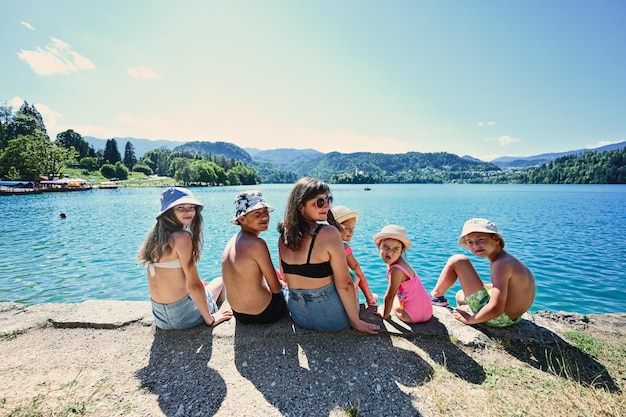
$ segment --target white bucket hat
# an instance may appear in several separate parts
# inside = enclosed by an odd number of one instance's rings
[[[358,219],[359,213],[355,211],[350,210],[347,206],[337,206],[331,208],[331,213],[332,211],[333,216],[338,223],[342,223],[348,220],[353,218]]]
[[[505,242],[502,236],[498,231],[497,225],[491,221],[487,219],[481,218],[473,218],[465,222],[460,236],[458,240],[459,245],[460,245],[468,250],[468,246],[465,238],[468,234],[476,232],[493,234],[497,235],[500,240],[500,244],[502,248],[504,248]]]
[[[373,238],[376,245],[379,246],[379,242],[383,240],[388,238],[397,240],[403,243],[405,249],[410,248],[412,244],[411,240],[407,237],[406,232],[406,228],[396,225],[391,224],[383,227],[380,232],[376,234]]]
[[[235,216],[231,219],[231,223],[237,225],[241,224],[238,219],[250,212],[263,208],[268,208],[269,213],[270,212],[274,211],[274,208],[266,202],[261,192],[257,190],[249,190],[241,193],[236,197],[233,203],[236,209]]]
[[[196,211],[198,212],[202,211],[204,205],[194,198],[192,192],[185,188],[179,187],[171,187],[162,192],[160,199],[161,205],[161,211],[156,217],[157,219],[164,213],[172,207],[183,204],[192,204],[196,206]]]

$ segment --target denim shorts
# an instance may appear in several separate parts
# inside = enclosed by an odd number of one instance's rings
[[[304,328],[316,330],[322,332],[329,332],[343,330],[350,327],[349,320],[338,293],[334,282],[332,282],[323,287],[315,289],[289,289],[287,293],[287,306],[290,314],[295,323]]]
[[[156,326],[161,329],[166,330],[181,329],[185,329],[197,326],[204,323],[204,320],[191,296],[188,294],[180,300],[169,304],[161,304],[151,300],[152,310]],[[206,296],[210,313],[213,314],[217,312],[218,308],[211,295],[207,291]]]

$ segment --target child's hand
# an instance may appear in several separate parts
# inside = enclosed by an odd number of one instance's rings
[[[228,309],[224,309],[219,311],[213,315],[214,319],[214,321],[212,325],[213,327],[225,321],[230,320],[233,316],[232,310]]]
[[[470,324],[470,320],[472,316],[466,312],[458,309],[454,309],[453,312],[453,317],[459,321],[465,324]]]
[[[377,294],[373,293],[372,293],[370,298],[367,299],[367,302],[368,306],[374,306],[378,303],[379,299],[379,297]]]
[[[377,316],[382,318],[386,320],[390,319],[390,314],[388,317],[384,317],[384,304],[383,306],[379,306],[374,310],[374,314]]]

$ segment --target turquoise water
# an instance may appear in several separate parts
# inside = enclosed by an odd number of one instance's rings
[[[372,237],[384,224],[392,223],[406,226],[413,245],[407,253],[407,259],[421,277],[427,289],[432,288],[448,256],[463,250],[456,243],[463,222],[470,217],[485,217],[497,222],[505,239],[507,250],[525,262],[535,273],[538,289],[532,311],[548,309],[591,313],[626,312],[626,285],[622,277],[626,256],[624,233],[626,229],[626,187],[618,185],[373,185],[371,191],[364,191],[362,186],[337,185],[331,188],[337,205],[347,205],[361,214],[352,243],[355,255],[361,264],[373,291],[382,296],[386,289],[385,265],[379,258]],[[3,251],[0,261],[0,301],[12,301],[29,304],[46,303],[75,303],[90,299],[148,300],[148,290],[144,269],[133,259],[159,209],[160,188],[130,188],[124,189],[0,197],[0,233]],[[205,204],[205,246],[198,268],[202,277],[209,279],[220,275],[221,252],[230,236],[239,229],[229,222],[234,210],[232,201],[237,193],[249,187],[193,188],[194,195]],[[281,218],[291,185],[259,185],[267,199],[277,209],[272,215],[270,230],[262,234],[277,266],[277,241],[276,222]],[[479,273],[487,279],[489,272],[488,261],[472,256]],[[67,219],[59,219],[59,212],[67,213]]]

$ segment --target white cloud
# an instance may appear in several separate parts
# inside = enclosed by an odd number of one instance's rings
[[[22,50],[18,53],[18,57],[28,63],[36,74],[41,75],[65,74],[82,70],[94,69],[94,65],[89,59],[82,56],[73,50],[69,44],[56,38],[51,38],[52,42],[44,47],[44,49],[39,47],[34,50]]]
[[[614,141],[600,141],[595,144],[591,144],[584,146],[589,149],[593,149],[613,144],[624,142],[626,139],[622,138]]]
[[[519,143],[523,141],[520,139],[505,135],[502,136],[498,137],[489,138],[485,139],[490,142],[497,142],[502,146],[506,146],[510,145],[514,143]]]
[[[33,104],[37,110],[41,115],[44,121],[44,123],[49,134],[57,130],[62,131],[58,129],[58,119],[63,115],[55,111],[49,107],[45,105],[40,103]],[[53,141],[56,137],[55,133],[54,136],[50,134],[50,137]],[[62,130],[67,130],[66,128]]]
[[[22,21],[19,23],[27,28],[27,29],[32,30],[36,30],[32,25],[27,22],[23,21]]]
[[[495,126],[496,123],[493,121],[490,121],[486,122],[480,122],[476,125],[479,127],[486,127]]]
[[[129,67],[127,70],[131,77],[135,78],[144,79],[161,79],[160,75],[154,70],[148,67]]]
[[[379,153],[405,153],[410,151],[411,144],[391,137],[371,137],[359,135],[355,132],[346,130],[339,130],[326,135],[314,134],[311,142],[313,148],[323,152],[329,152],[334,151],[344,153],[352,153],[361,151]]]

